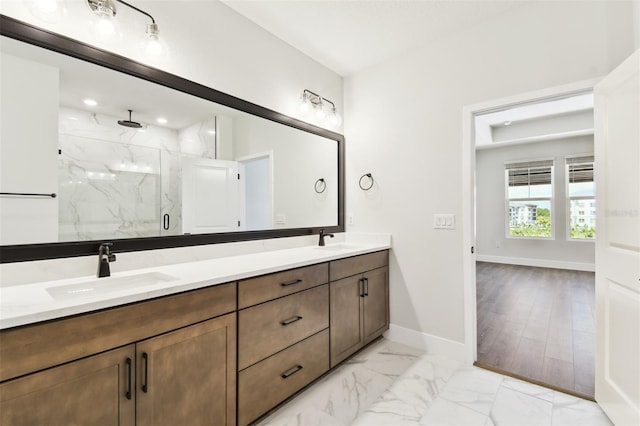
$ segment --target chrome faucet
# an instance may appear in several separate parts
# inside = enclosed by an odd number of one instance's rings
[[[334,234],[329,233],[325,233],[324,229],[321,229],[319,233],[319,246],[325,246],[325,243],[324,238],[327,237],[334,238]]]
[[[110,271],[109,262],[115,262],[116,258],[115,254],[110,253],[110,248],[114,243],[102,243],[99,247],[99,261],[97,274],[98,278],[110,276]]]

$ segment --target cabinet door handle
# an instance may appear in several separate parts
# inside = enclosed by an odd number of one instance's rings
[[[283,283],[281,283],[282,288],[283,287],[285,287],[298,284],[302,282],[302,279],[297,279],[289,282]]]
[[[148,393],[148,354],[145,352],[143,352],[142,356],[144,367],[143,369],[144,373],[143,382],[141,388],[144,393]]]
[[[361,297],[365,297],[365,293],[364,286],[365,279],[364,278],[360,278],[362,279],[359,279],[359,296]]]
[[[170,226],[170,218],[169,214],[165,214],[163,217],[163,228],[164,230],[168,230]]]
[[[125,395],[128,400],[132,400],[132,387],[131,389],[132,383],[132,362],[131,358],[127,358],[126,360],[127,372],[127,389]]]
[[[288,319],[281,321],[281,325],[286,326],[303,319],[303,317],[301,316],[295,316]]]
[[[369,289],[368,282],[368,278],[365,278],[363,279],[364,283],[364,296],[368,296],[368,287]]]
[[[282,379],[286,379],[303,369],[303,366],[301,365],[296,365],[296,366],[292,368],[281,374]]]

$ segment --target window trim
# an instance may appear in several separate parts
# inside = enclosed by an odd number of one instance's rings
[[[595,243],[597,237],[591,238],[573,238],[571,235],[571,201],[588,200],[592,200],[596,201],[595,172],[595,161],[594,152],[588,153],[566,155],[564,158],[565,193],[565,219],[566,223],[565,230],[566,235],[565,236],[566,240],[571,242],[590,243]],[[567,160],[581,157],[593,157],[594,177],[593,184],[594,182],[594,190],[593,195],[585,196],[570,196],[569,183],[569,169]],[[597,235],[597,227],[596,229],[596,237]]]
[[[555,215],[555,173],[556,161],[555,157],[538,158],[505,161],[503,170],[504,176],[503,180],[504,184],[504,220],[505,238],[509,239],[520,240],[555,241]],[[509,199],[509,181],[508,174],[509,170],[508,166],[513,165],[540,162],[548,162],[551,161],[551,180],[550,184],[551,188],[551,197],[539,197],[519,198]],[[551,221],[550,234],[548,237],[538,236],[519,236],[510,234],[510,201],[549,201],[550,205],[550,223]]]

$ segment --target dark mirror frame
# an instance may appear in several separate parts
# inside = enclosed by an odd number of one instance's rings
[[[234,242],[309,235],[316,233],[321,229],[331,232],[344,232],[345,187],[344,182],[345,140],[343,135],[309,124],[285,115],[166,72],[137,62],[119,55],[105,51],[59,34],[53,33],[0,14],[0,35],[24,42],[95,64],[173,89],[291,127],[334,140],[338,143],[338,226],[315,227],[209,234],[167,236],[142,238],[112,239],[114,253]],[[97,254],[99,245],[105,240],[12,245],[0,246],[0,263],[5,263],[71,257]]]

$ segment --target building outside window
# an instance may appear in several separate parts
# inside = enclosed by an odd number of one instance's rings
[[[591,240],[595,239],[596,232],[595,225],[596,221],[595,204],[594,163],[594,156],[589,156],[569,157],[565,159],[566,169],[567,195],[568,205],[569,239],[587,240]]]
[[[507,237],[518,238],[553,238],[552,208],[553,202],[553,160],[528,161],[527,162],[507,163],[505,167],[506,200],[507,228]]]

